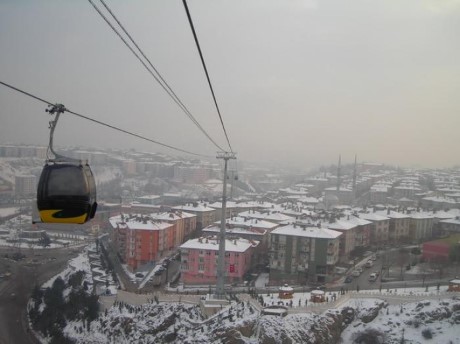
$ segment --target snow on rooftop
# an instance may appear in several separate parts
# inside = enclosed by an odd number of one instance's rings
[[[208,237],[206,238],[199,238],[191,239],[186,242],[179,247],[182,249],[189,249],[204,250],[219,251],[219,240],[215,237]],[[225,244],[225,252],[245,252],[252,247],[258,246],[258,241],[249,240],[240,238],[238,239],[231,239],[233,240],[226,239]]]
[[[249,218],[240,216],[236,216],[228,219],[226,219],[226,223],[231,225],[249,227],[265,228],[268,229],[276,228],[279,225],[272,222],[262,220],[253,218]],[[216,221],[215,224],[220,224],[220,221]]]
[[[163,230],[172,226],[172,224],[166,222],[158,221],[148,216],[142,215],[123,215],[119,215],[110,218],[109,220],[113,228],[124,228],[140,230]]]
[[[188,213],[184,211],[172,211],[170,212],[165,212],[157,214],[151,214],[151,217],[154,219],[165,221],[179,220],[184,218],[195,217],[197,216],[194,214]]]
[[[404,213],[391,210],[389,213],[386,209],[385,211],[379,211],[375,212],[381,215],[384,216],[385,216],[391,219],[405,219],[411,217],[407,214],[404,214]]]
[[[359,217],[369,221],[385,221],[389,220],[389,217],[384,216],[376,213],[361,213],[360,212]]]
[[[222,202],[214,202],[209,204],[209,207],[217,209],[222,209]],[[226,209],[232,209],[237,207],[237,203],[232,201],[227,201],[226,204]]]
[[[340,236],[343,233],[329,229],[325,228],[311,227],[299,225],[291,224],[273,230],[271,233],[274,234],[293,236],[313,238],[324,239],[334,239]]]
[[[227,225],[225,230],[228,235],[255,235],[262,236],[266,234],[268,231],[260,228],[242,227],[234,226],[236,227],[231,227]],[[211,225],[202,229],[203,232],[218,233],[220,233],[220,226],[215,225]]]
[[[182,210],[192,212],[208,212],[215,211],[215,209],[211,207],[210,208],[207,204],[201,203],[197,203],[193,204],[190,204],[173,207],[173,209],[180,210]]]

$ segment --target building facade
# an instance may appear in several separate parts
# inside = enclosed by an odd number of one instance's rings
[[[202,237],[189,240],[180,246],[181,258],[181,279],[184,284],[193,285],[215,285],[217,282],[217,266],[219,254],[219,239],[215,236]],[[245,274],[250,268],[252,264],[253,251],[257,246],[259,242],[239,238],[230,240],[228,238],[225,243],[225,269],[226,283],[231,283],[242,282]]]
[[[142,215],[122,215],[113,217],[109,220],[113,229],[112,236],[112,240],[116,250],[124,263],[133,271],[146,264],[152,264],[169,255],[174,251],[174,239],[175,225],[170,223],[153,220],[152,218]]]
[[[307,282],[318,283],[324,283],[330,281],[333,277],[335,266],[338,262],[339,258],[339,238],[342,233],[324,228],[312,227],[308,227],[304,225],[291,224],[286,226],[279,227],[271,232],[270,237],[270,283],[276,283],[280,282],[287,283],[303,284]]]

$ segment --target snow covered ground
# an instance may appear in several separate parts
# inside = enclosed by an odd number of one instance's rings
[[[322,314],[314,313],[304,306],[304,301],[309,300],[311,292],[294,293],[292,304],[293,313],[283,317],[259,314],[256,307],[252,306],[253,301],[232,301],[231,306],[223,309],[208,319],[203,318],[198,304],[187,302],[155,302],[153,296],[147,304],[139,305],[129,305],[117,299],[112,307],[101,313],[97,319],[88,325],[78,321],[68,322],[64,330],[65,334],[79,344],[104,343],[233,343],[250,344],[263,343],[400,343],[403,335],[406,343],[416,344],[429,343],[435,341],[439,343],[460,343],[460,301],[452,299],[452,294],[447,294],[444,286],[438,291],[436,287],[430,287],[428,291],[424,288],[416,288],[364,291],[353,293],[353,298],[336,295],[337,298],[344,297],[343,302],[336,308]],[[84,270],[89,285],[95,282],[95,273],[103,281],[107,277],[93,245],[68,263],[68,268],[58,275],[65,279],[74,271]],[[261,295],[266,304],[276,304],[281,301],[286,305],[286,300],[280,300],[277,292]],[[390,304],[383,299],[392,297],[401,300],[398,304]],[[43,286],[49,288],[57,277],[56,275]],[[332,298],[332,293],[326,292],[327,296]],[[418,300],[408,302],[417,296]],[[344,319],[350,320],[345,326]],[[47,343],[47,339],[42,339],[42,343]],[[337,305],[330,302],[329,307]]]

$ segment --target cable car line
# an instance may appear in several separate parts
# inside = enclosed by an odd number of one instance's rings
[[[231,152],[233,152],[227,133],[219,108],[211,82],[207,69],[202,52],[200,46],[195,30],[193,22],[188,8],[186,0],[183,0],[183,3],[188,19],[194,38],[202,63],[207,79],[217,111],[225,136]]]
[[[112,129],[147,141],[177,151],[188,154],[198,156],[210,158],[212,156],[196,153],[186,150],[169,145],[143,136],[129,131],[106,123],[84,115],[75,112],[68,109],[64,107],[65,111],[76,116],[90,121],[98,124]],[[43,99],[36,96],[32,94],[17,88],[0,80],[0,84],[2,84],[7,87],[40,101],[54,107],[55,104]]]
[[[13,86],[3,82],[0,79],[0,84],[4,84],[3,85],[21,93],[30,97],[35,98],[35,99],[47,104],[51,106],[53,105],[53,104],[43,99],[29,93],[25,91],[19,89]]]
[[[93,7],[115,33],[147,70],[160,85],[163,89],[199,129],[219,150],[224,151],[222,147],[216,143],[195,118],[165,80],[137,44],[118,19],[113,13],[103,0],[100,1],[111,15],[126,35],[155,72],[152,71],[121,34],[101,11],[92,0],[88,0]]]

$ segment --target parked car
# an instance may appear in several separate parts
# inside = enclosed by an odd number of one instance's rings
[[[375,282],[377,280],[378,276],[376,273],[371,273],[369,276],[369,282]]]
[[[351,283],[353,281],[353,277],[352,275],[348,275],[345,279],[345,281],[343,282],[347,283]]]
[[[359,277],[361,273],[359,270],[355,270],[350,274],[355,277]]]
[[[368,260],[365,264],[366,269],[367,268],[371,268],[373,265],[373,261],[372,260]]]

